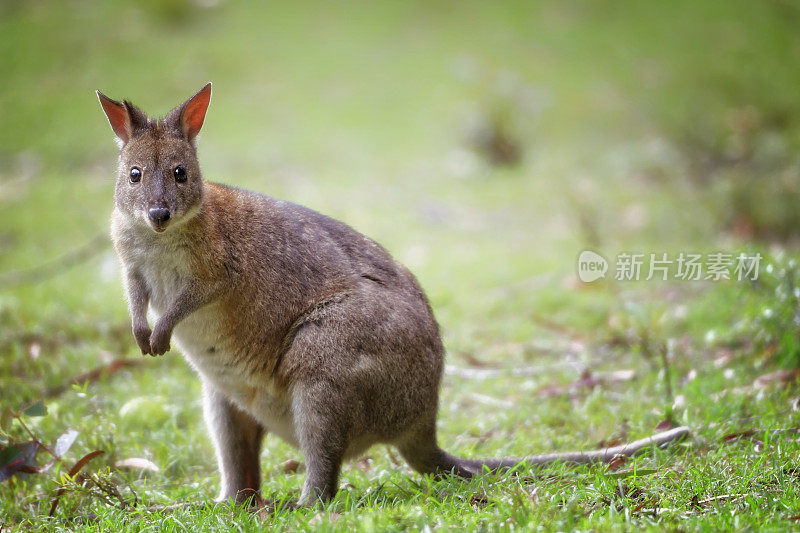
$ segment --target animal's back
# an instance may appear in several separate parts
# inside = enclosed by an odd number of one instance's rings
[[[308,313],[342,295],[356,293],[365,289],[376,290],[390,300],[396,295],[407,299],[435,324],[432,312],[423,291],[412,274],[388,254],[384,248],[345,224],[305,207],[256,193],[218,184],[208,184],[204,203],[206,231],[214,234],[213,242],[222,243],[220,248],[198,260],[196,270],[205,271],[212,277],[223,275],[235,280],[230,291],[222,298],[221,305],[231,307],[229,315],[238,328],[255,328],[276,337],[257,344],[277,350],[291,325]]]

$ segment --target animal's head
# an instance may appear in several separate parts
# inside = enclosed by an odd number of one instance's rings
[[[116,136],[120,147],[119,162],[114,198],[116,208],[123,213],[161,233],[188,220],[198,212],[202,204],[203,188],[201,172],[196,153],[195,139],[202,126],[211,97],[211,82],[163,118],[156,120],[148,118],[146,114],[128,101],[119,102],[111,99],[97,91],[98,98]]]

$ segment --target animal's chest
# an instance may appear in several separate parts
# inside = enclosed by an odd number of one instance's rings
[[[292,414],[288,397],[274,388],[270,377],[253,373],[241,356],[241,339],[236,339],[237,329],[231,327],[219,303],[213,302],[190,314],[175,327],[172,338],[173,345],[179,349],[189,363],[204,380],[221,392],[240,408],[250,414],[270,431],[276,434],[291,444],[296,445]],[[143,274],[150,291],[151,307],[155,319],[165,312],[169,306],[187,285],[191,273],[186,270],[182,261],[163,261],[143,268]]]
[[[191,271],[188,265],[188,259],[181,253],[178,257],[172,256],[161,257],[144,263],[140,268],[142,274],[148,287],[151,308],[160,316],[185,288],[192,275]]]

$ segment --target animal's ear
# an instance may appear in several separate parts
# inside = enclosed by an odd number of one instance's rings
[[[120,102],[114,100],[104,95],[98,89],[97,93],[98,99],[107,118],[115,134],[118,138],[123,146],[129,142],[136,130],[145,126],[147,122],[147,118],[144,113],[128,101]]]
[[[211,99],[212,91],[212,84],[209,82],[198,92],[170,113],[166,119],[171,126],[181,133],[183,137],[192,142],[200,131]]]
[[[128,142],[132,136],[133,130],[130,114],[124,105],[120,102],[114,100],[106,96],[97,89],[96,93],[103,110],[115,134],[120,140],[124,144]]]

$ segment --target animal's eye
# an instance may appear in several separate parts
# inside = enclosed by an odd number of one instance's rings
[[[142,172],[138,167],[133,167],[130,172],[129,178],[131,183],[136,183],[140,181],[141,180]]]
[[[180,166],[175,167],[174,171],[174,175],[177,182],[184,182],[187,180],[186,173],[186,169],[182,166],[178,165]]]

